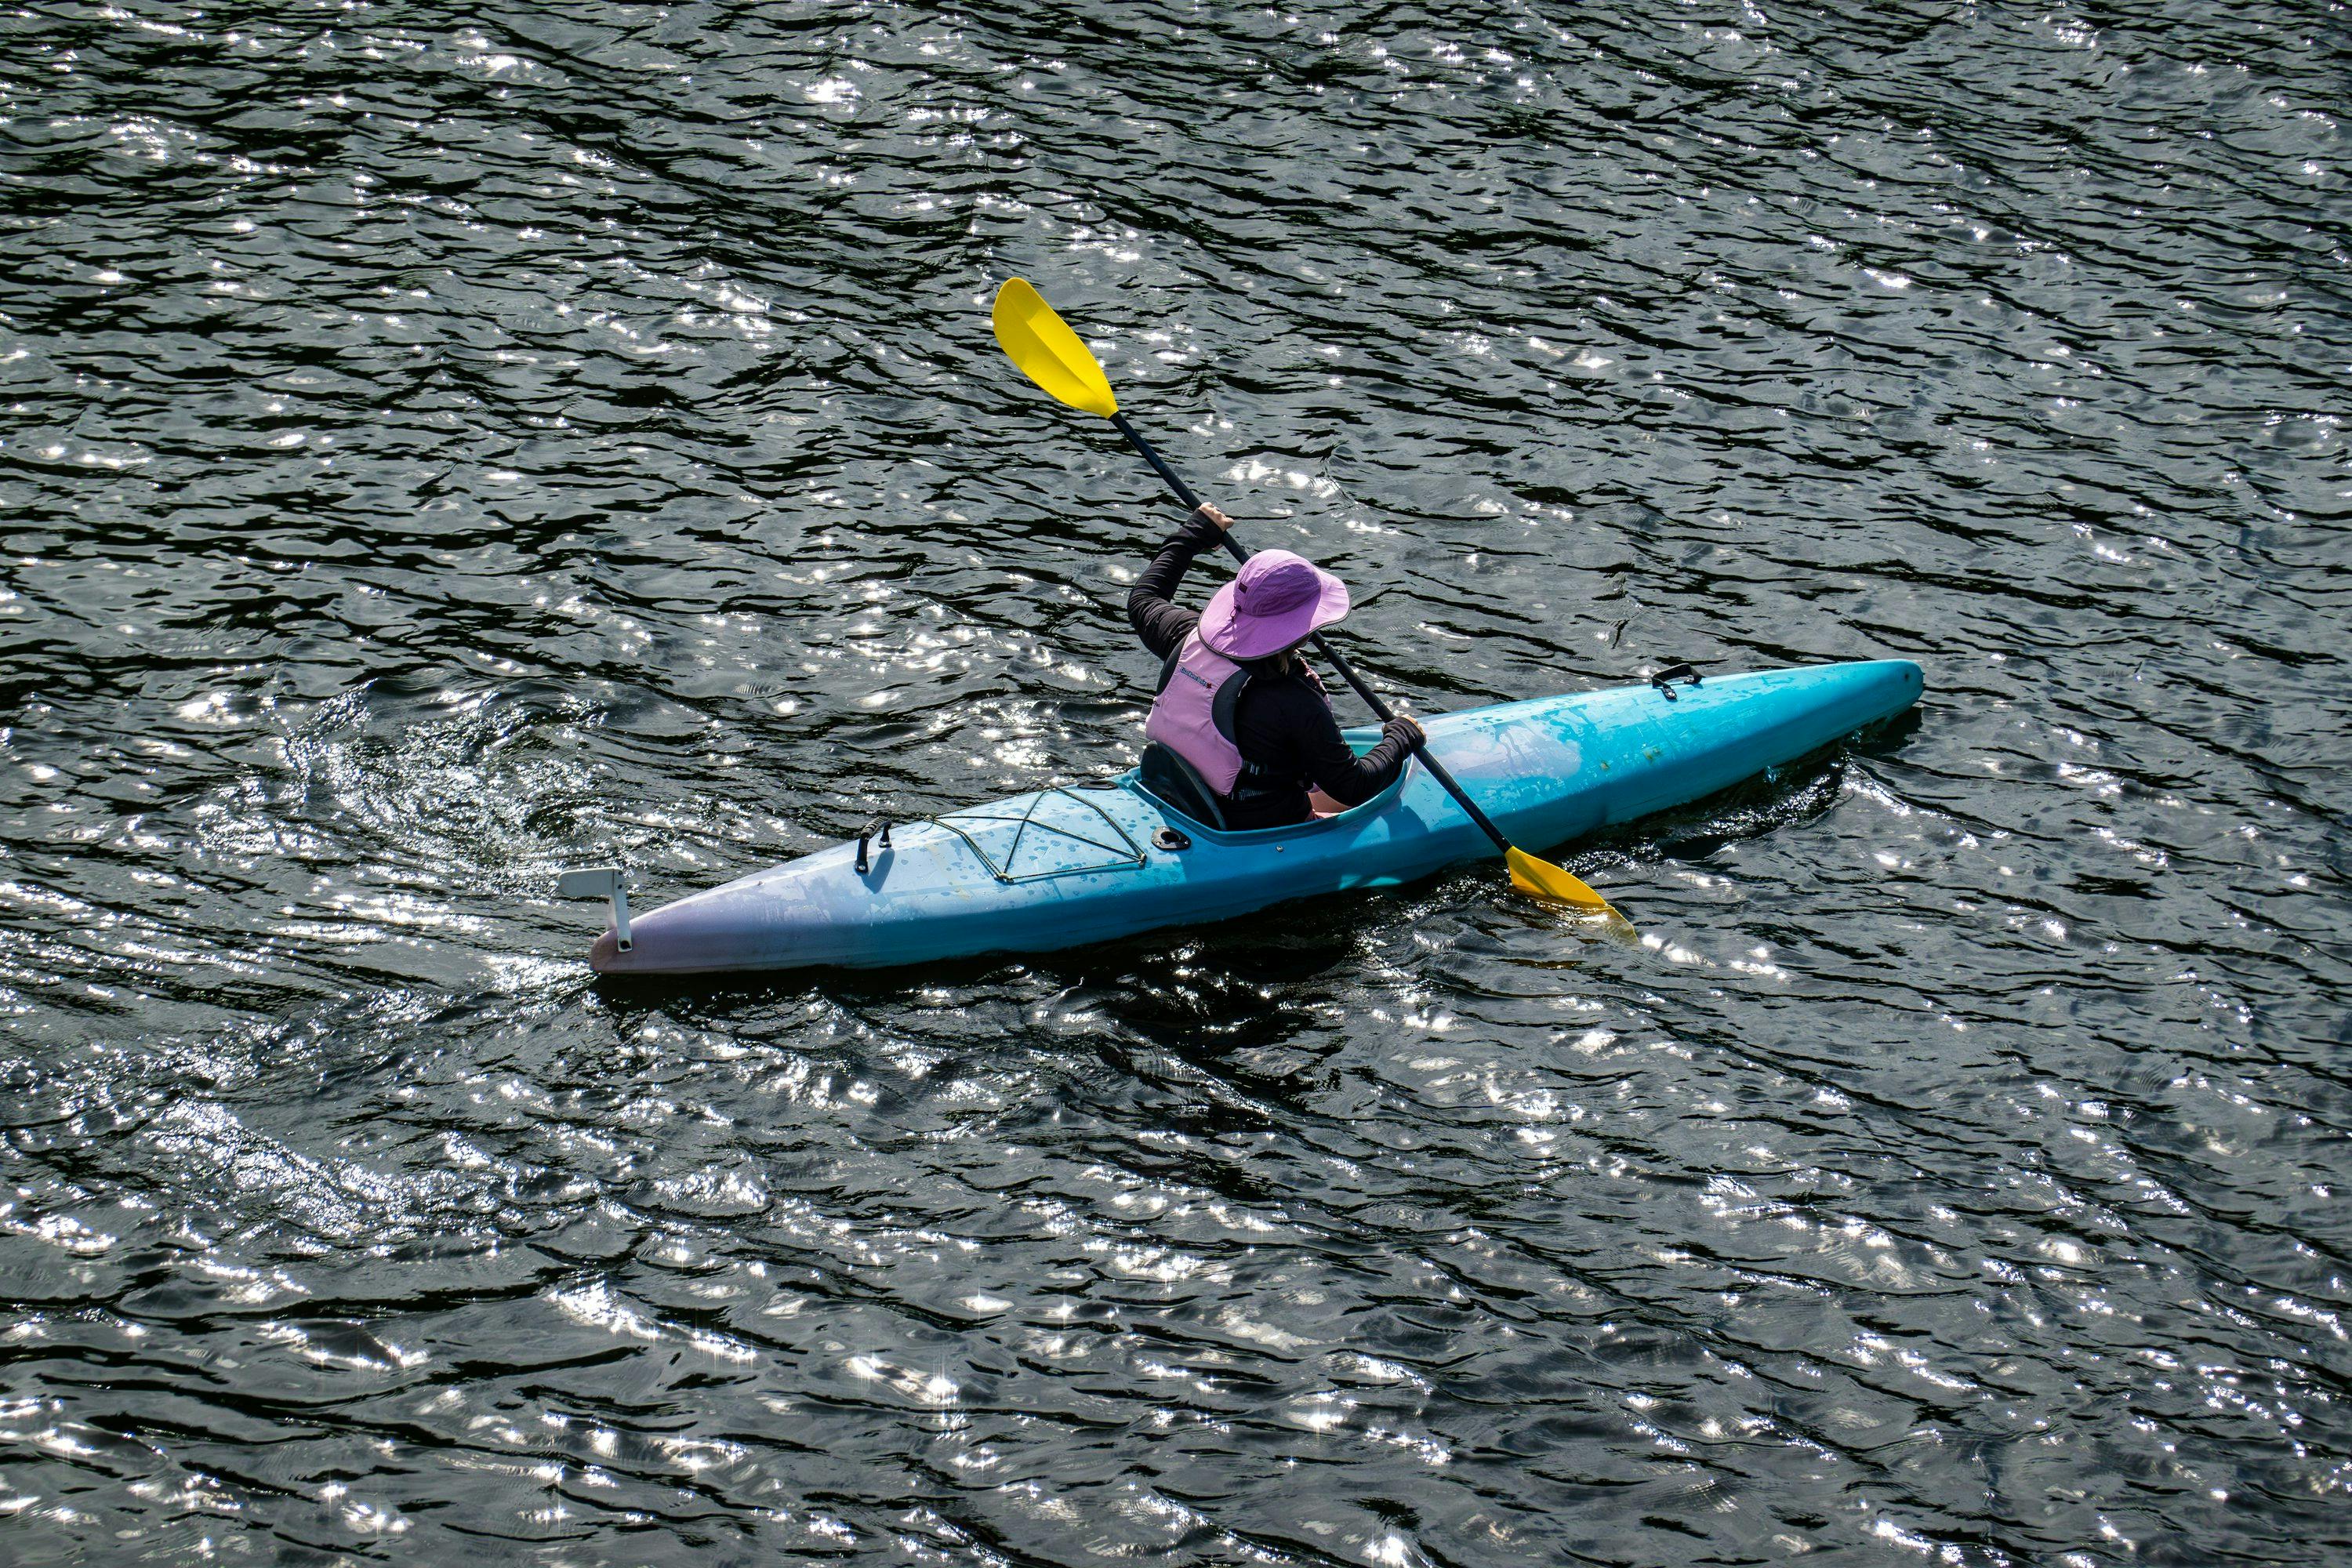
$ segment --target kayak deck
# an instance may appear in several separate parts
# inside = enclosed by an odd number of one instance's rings
[[[996,952],[1043,952],[1123,937],[1159,927],[1215,921],[1316,894],[1412,882],[1458,862],[1498,853],[1416,760],[1380,795],[1343,813],[1303,824],[1246,832],[1223,832],[1198,823],[1143,789],[1136,775],[1060,786],[891,827],[888,847],[873,846],[861,871],[857,847],[840,844],[638,916],[625,950],[609,930],[591,949],[591,965],[603,973],[688,973],[913,963]],[[1537,851],[1710,795],[1909,708],[1925,684],[1916,664],[1887,660],[1709,677],[1696,685],[1628,687],[1503,704],[1433,717],[1424,723],[1430,747],[1512,841]]]

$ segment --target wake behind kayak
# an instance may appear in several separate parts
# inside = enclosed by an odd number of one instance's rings
[[[606,975],[667,975],[774,971],[815,966],[885,967],[996,952],[1048,952],[1169,926],[1214,921],[1318,894],[1411,882],[1463,861],[1497,856],[1492,841],[1416,761],[1381,795],[1333,816],[1278,828],[1227,833],[1204,825],[1145,788],[1139,775],[1046,790],[888,827],[887,836],[830,847],[628,919],[616,877],[609,881],[620,918],[590,949],[591,967]],[[1511,702],[1435,717],[1425,723],[1429,748],[1513,842],[1550,847],[1705,797],[1908,709],[1925,686],[1916,663],[1886,660],[1768,670]]]

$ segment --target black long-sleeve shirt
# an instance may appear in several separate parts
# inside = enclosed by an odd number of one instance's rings
[[[1343,805],[1361,804],[1393,782],[1408,752],[1402,740],[1387,735],[1360,758],[1342,737],[1328,700],[1303,663],[1295,659],[1286,673],[1266,661],[1245,661],[1253,673],[1234,710],[1234,742],[1244,759],[1287,783],[1282,788],[1226,805],[1227,826],[1236,829],[1273,826],[1307,820],[1312,815],[1307,791],[1310,784]],[[1196,511],[1164,544],[1133,587],[1128,600],[1129,617],[1148,650],[1163,660],[1195,629],[1200,613],[1171,603],[1175,587],[1201,551],[1219,547],[1222,531]]]

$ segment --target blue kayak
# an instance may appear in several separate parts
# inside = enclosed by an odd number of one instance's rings
[[[1138,773],[1043,791],[890,827],[887,840],[838,845],[643,913],[594,942],[590,963],[603,974],[677,974],[907,964],[993,952],[1045,952],[1111,940],[1158,928],[1215,921],[1308,896],[1406,883],[1498,851],[1415,761],[1385,792],[1339,815],[1283,828],[1228,833],[1196,821],[1145,789]],[[1513,842],[1538,851],[1706,796],[1908,709],[1924,689],[1916,664],[1890,659],[1761,671],[1512,702],[1433,717],[1424,722],[1430,748]],[[1366,730],[1349,734],[1360,750],[1378,737]]]

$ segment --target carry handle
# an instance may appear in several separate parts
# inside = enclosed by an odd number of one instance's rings
[[[854,870],[862,877],[870,872],[870,862],[868,849],[869,841],[878,837],[880,847],[886,849],[890,848],[889,824],[887,818],[877,816],[867,822],[859,833]]]

